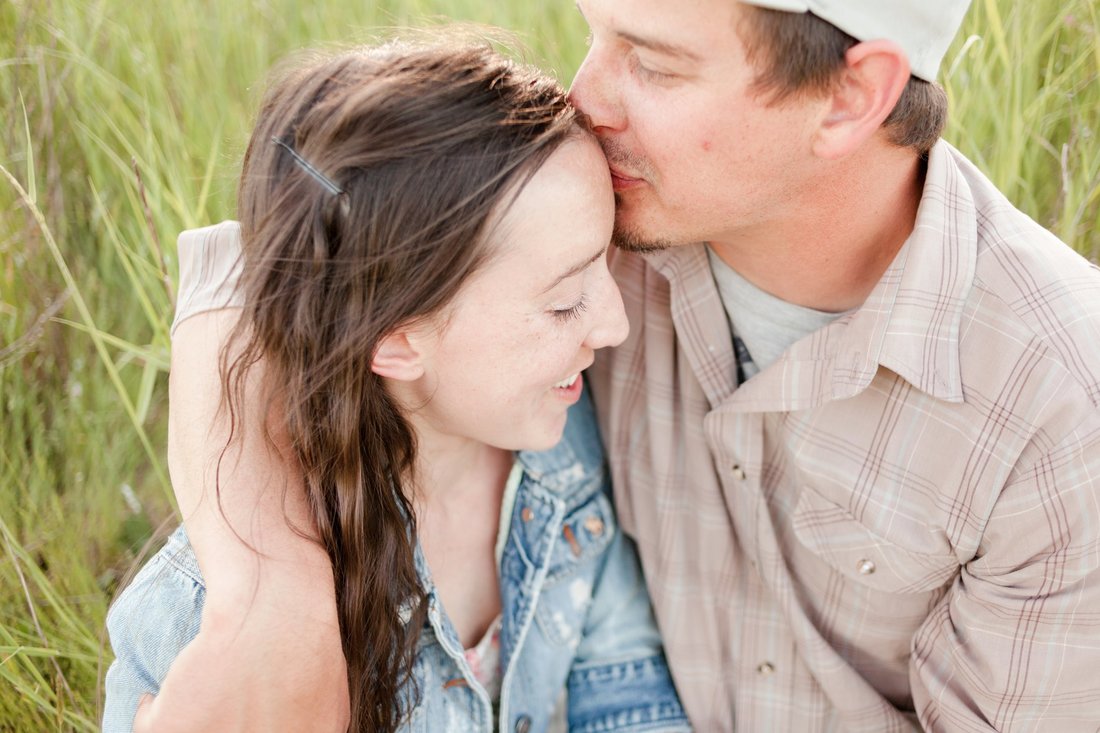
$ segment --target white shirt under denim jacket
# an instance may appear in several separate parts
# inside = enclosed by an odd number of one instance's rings
[[[499,711],[500,731],[545,731],[564,690],[570,731],[690,731],[669,674],[633,545],[618,529],[609,499],[609,482],[592,408],[586,395],[570,412],[563,440],[550,451],[517,453],[522,475],[507,517],[502,522],[504,542],[499,567],[502,608],[500,654],[503,679]],[[116,659],[107,673],[104,733],[129,732],[139,697],[146,692],[156,693],[173,659],[198,631],[205,590],[195,558],[181,526],[117,599],[107,619]],[[429,618],[421,632],[414,672],[422,700],[402,730],[430,732],[494,731],[494,706],[467,663],[461,643],[439,599],[419,546],[415,554],[421,581],[428,592]]]

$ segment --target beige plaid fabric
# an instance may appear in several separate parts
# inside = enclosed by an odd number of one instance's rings
[[[633,329],[626,344],[602,356],[592,374],[623,525],[636,539],[680,694],[697,729],[704,731],[901,731],[920,725],[938,731],[1038,730],[1096,732],[1100,720],[1100,272],[1013,207],[954,149],[942,142],[933,150],[916,230],[862,308],[796,343],[775,363],[738,388],[728,323],[702,246],[681,247],[646,257],[616,252],[613,263]]]

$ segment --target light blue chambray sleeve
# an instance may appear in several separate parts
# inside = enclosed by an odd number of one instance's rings
[[[205,590],[193,552],[181,527],[171,536],[166,544],[140,571],[113,603],[107,618],[108,634],[116,658],[108,670],[105,686],[106,696],[102,730],[106,733],[130,733],[139,700],[146,693],[156,694],[172,663],[181,650],[197,635],[200,626]]]

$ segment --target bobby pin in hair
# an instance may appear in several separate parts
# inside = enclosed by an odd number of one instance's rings
[[[334,196],[340,196],[344,191],[292,148],[292,146],[277,137],[272,136],[271,141],[283,148],[287,151],[297,165],[325,188],[328,192]]]

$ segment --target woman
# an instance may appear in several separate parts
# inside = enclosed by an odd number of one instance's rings
[[[243,163],[239,195],[243,263],[237,297],[244,311],[233,337],[238,355],[224,366],[223,384],[235,422],[253,404],[273,404],[281,418],[273,443],[287,446],[305,487],[310,528],[331,561],[351,709],[351,730],[544,730],[565,691],[569,727],[605,730],[683,730],[687,727],[664,662],[636,559],[611,514],[599,440],[580,376],[598,348],[621,342],[627,329],[620,298],[604,262],[615,210],[606,165],[597,144],[579,127],[559,85],[479,47],[405,47],[393,45],[311,61],[286,73],[267,93]],[[156,691],[170,663],[198,630],[205,592],[200,568],[181,528],[118,599],[107,622],[117,658],[108,674],[104,730],[129,730],[140,695]],[[270,388],[260,401],[243,398],[248,376],[261,362]]]

